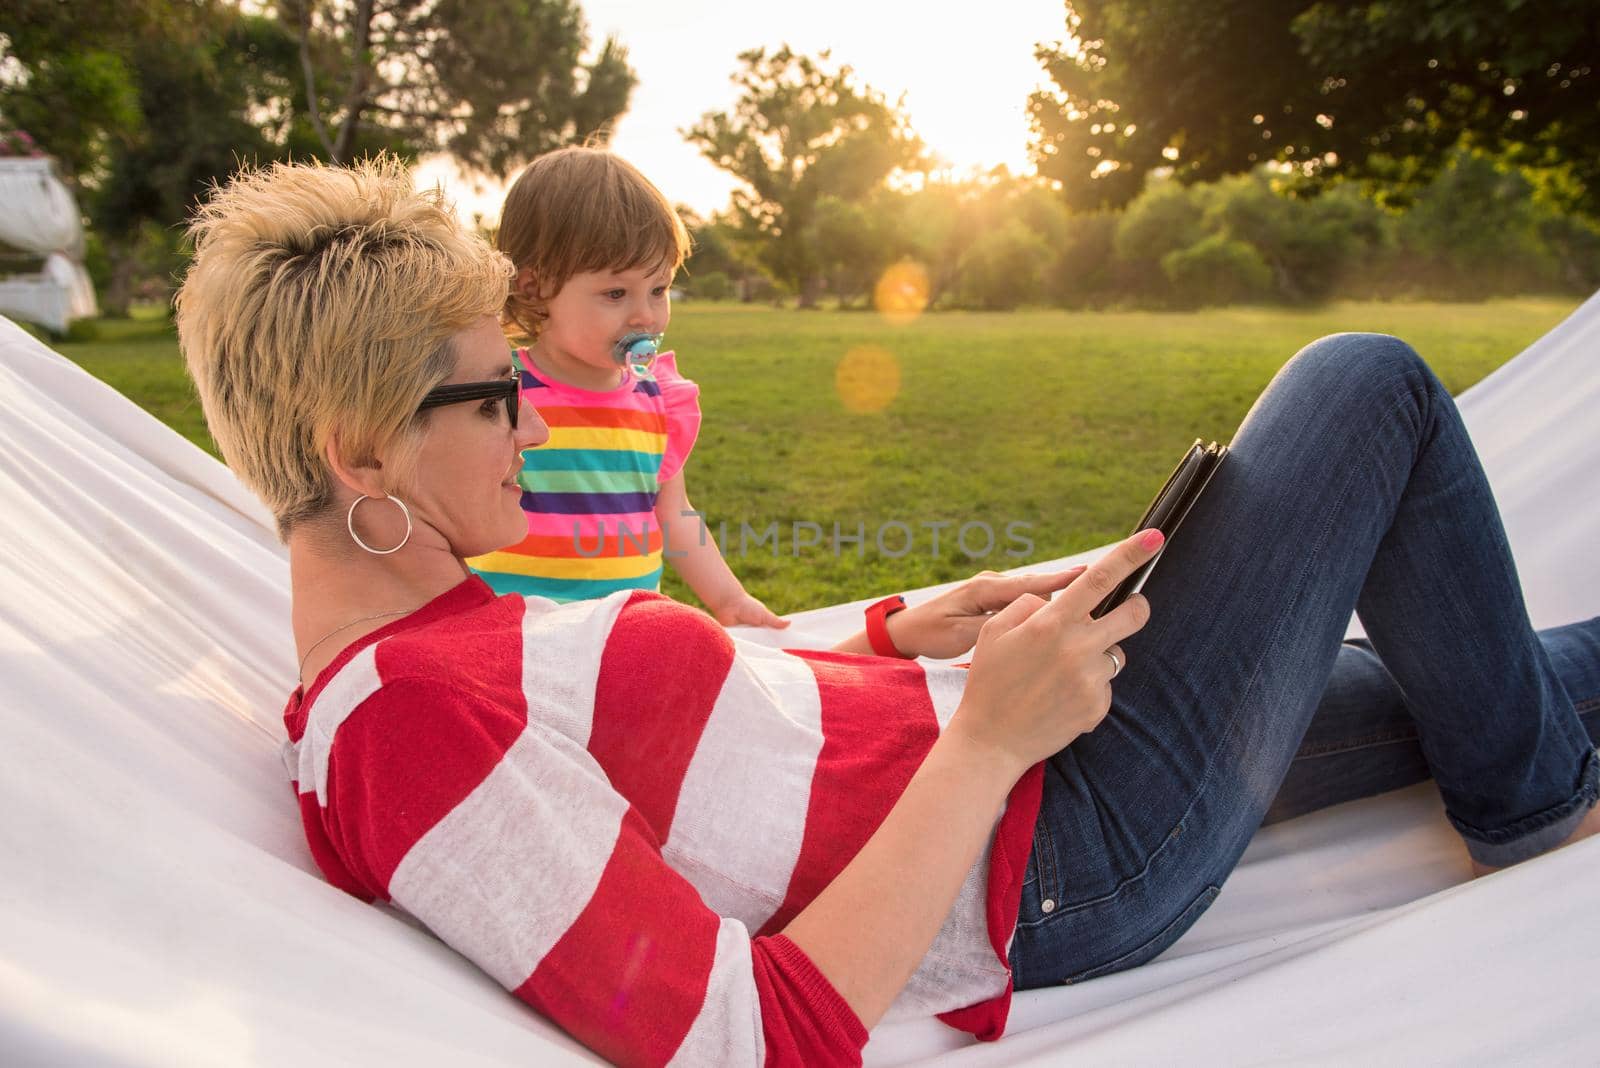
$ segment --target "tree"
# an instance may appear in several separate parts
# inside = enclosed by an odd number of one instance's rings
[[[1116,295],[1118,282],[1115,255],[1115,237],[1120,216],[1110,211],[1073,214],[1072,223],[1046,272],[1044,286],[1048,295],[1055,303],[1071,308],[1094,307],[1110,302]]]
[[[193,5],[182,38],[142,34],[130,44],[127,60],[135,75],[142,124],[111,140],[103,174],[84,197],[91,224],[108,251],[112,273],[101,302],[107,315],[125,315],[141,265],[166,283],[180,272],[183,225],[200,196],[243,164],[268,162],[309,146],[303,124],[296,134],[292,111],[282,111],[275,122],[266,119],[267,109],[287,85],[284,76],[292,42],[274,19],[243,14],[228,4]]]
[[[1167,254],[1190,246],[1203,236],[1204,199],[1209,190],[1188,189],[1172,181],[1153,181],[1143,193],[1130,204],[1119,220],[1114,240],[1116,257],[1138,274],[1148,276],[1158,275],[1160,262]]]
[[[816,203],[809,239],[815,251],[819,269],[828,281],[829,288],[842,308],[871,293],[879,277],[904,251],[902,238],[896,231],[897,214],[895,201],[902,196],[885,190],[878,195],[860,202],[849,202],[833,196],[824,196]]]
[[[598,133],[624,111],[636,78],[628,65],[625,48],[609,37],[591,63],[582,60],[589,41],[580,8],[570,0],[279,0],[280,17],[297,31],[309,116],[328,158],[343,163],[373,145],[400,145],[408,152],[447,151],[464,170],[501,175],[545,151]]]
[[[898,212],[897,229],[910,255],[924,266],[928,281],[928,305],[936,305],[957,285],[961,258],[978,236],[979,225],[973,217],[970,191],[964,184],[947,181],[930,181],[922,188],[897,199]]]
[[[750,300],[757,291],[771,286],[771,281],[757,261],[756,250],[748,246],[737,223],[716,212],[706,220],[684,205],[678,205],[677,209],[690,236],[692,250],[683,267],[684,283],[690,295],[707,299],[722,299],[737,294],[741,300]]]
[[[731,113],[705,113],[697,124],[681,132],[707,159],[745,184],[733,193],[734,214],[747,234],[762,237],[761,255],[773,275],[799,292],[801,306],[815,305],[821,269],[812,237],[817,205],[824,195],[855,203],[880,186],[893,171],[915,167],[922,157],[922,146],[901,110],[868,86],[856,86],[849,66],[832,69],[826,51],[816,59],[797,54],[785,46],[771,53],[759,48],[740,54],[741,69],[731,76],[740,93]]]
[[[1211,189],[1202,224],[1207,233],[1235,239],[1251,247],[1271,270],[1273,289],[1286,301],[1298,303],[1326,300],[1354,262],[1384,249],[1388,239],[1383,210],[1346,182],[1313,199],[1283,195],[1262,168],[1253,173],[1220,179]],[[1239,289],[1241,297],[1260,297],[1259,287]],[[1191,268],[1206,261],[1203,257],[1190,256],[1183,262]]]
[[[1211,234],[1185,249],[1169,252],[1161,258],[1161,268],[1171,285],[1178,305],[1188,307],[1224,304],[1261,297],[1266,293],[1272,282],[1272,271],[1256,250],[1244,242],[1218,234]]]
[[[0,20],[0,56],[12,72],[0,81],[0,110],[9,126],[26,131],[55,158],[68,178],[91,171],[101,163],[109,139],[119,131],[137,128],[142,122],[135,76],[125,56],[142,27],[156,25],[165,6],[157,0],[132,0],[122,5],[103,0],[90,0],[71,6],[51,0],[11,0]]]
[[[1453,295],[1473,299],[1554,285],[1558,276],[1558,264],[1540,231],[1540,211],[1531,185],[1522,173],[1481,155],[1458,152],[1399,222],[1400,242],[1409,259],[1429,263],[1434,283]]]
[[[965,304],[988,310],[1010,310],[1037,298],[1043,268],[1050,260],[1051,250],[1045,239],[1016,219],[1011,219],[1001,227],[985,230],[960,259],[959,295]]]
[[[181,224],[205,189],[245,163],[288,157],[346,159],[361,152],[388,149],[407,156],[446,146],[466,169],[498,171],[560,143],[595,132],[622,110],[634,81],[620,48],[610,41],[592,64],[578,62],[587,37],[572,0],[500,0],[474,5],[461,0],[391,3],[289,0],[278,12],[248,13],[226,0],[13,0],[0,23],[0,56],[10,68],[0,83],[0,120],[26,131],[59,162],[90,217],[92,236],[111,262],[103,305],[112,315],[125,308],[138,272],[172,277]],[[350,89],[336,106],[318,93],[337,83]],[[358,37],[362,62],[352,63],[348,49]],[[365,30],[350,37],[362,11]]]
[[[243,162],[275,158],[296,145],[291,108],[273,106],[286,88],[292,42],[273,18],[247,14],[217,0],[195,0],[181,5],[156,0],[116,6],[92,0],[67,13],[63,4],[24,0],[8,35],[11,56],[21,73],[0,98],[8,120],[26,128],[58,160],[86,210],[94,237],[109,259],[109,277],[102,303],[108,315],[125,314],[137,272],[172,277],[180,227],[197,196]],[[99,79],[65,89],[85,110],[64,115],[52,95],[85,69],[99,72]]]
[[[1035,52],[1056,85],[1031,96],[1032,154],[1042,174],[1059,182],[1069,202],[1080,209],[1121,206],[1138,194],[1147,172],[1169,166],[1182,182],[1210,180],[1273,159],[1290,162],[1316,183],[1347,174],[1410,191],[1428,183],[1458,143],[1509,156],[1514,162],[1570,172],[1576,207],[1600,216],[1600,114],[1594,56],[1600,55],[1600,13],[1588,0],[1391,0],[1338,4],[1308,0],[1220,0],[1206,5],[1173,0],[1068,0],[1065,44],[1041,45]]]

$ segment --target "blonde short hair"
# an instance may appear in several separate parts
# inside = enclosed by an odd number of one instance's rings
[[[512,268],[505,258],[460,226],[439,190],[417,191],[406,166],[390,156],[347,166],[280,164],[244,170],[212,194],[189,226],[195,253],[176,300],[179,341],[214,438],[229,466],[266,504],[277,519],[279,536],[329,508],[335,487],[324,449],[337,428],[342,455],[352,463],[365,464],[384,454],[387,490],[399,489],[412,474],[425,420],[416,412],[423,395],[453,372],[452,335],[503,308]]]
[[[509,330],[534,339],[548,316],[544,306],[574,274],[592,271],[669,267],[676,272],[692,247],[687,230],[671,203],[636,167],[603,148],[571,146],[538,157],[521,172],[506,196],[497,236],[497,247],[510,257],[518,271],[531,270],[537,294],[532,300],[514,288],[506,300],[502,321]]]

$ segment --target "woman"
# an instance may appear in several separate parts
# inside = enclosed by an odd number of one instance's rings
[[[908,656],[973,654],[970,673],[873,655],[865,633],[829,653],[785,654],[733,642],[705,614],[640,591],[567,606],[492,594],[461,561],[523,537],[518,455],[546,440],[497,326],[510,268],[388,161],[348,169],[284,166],[242,175],[210,201],[193,227],[196,255],[179,297],[179,334],[213,434],[231,466],[272,508],[289,549],[301,679],[285,710],[307,840],[328,879],[356,895],[393,901],[592,1048],[617,1061],[851,1063],[885,1012],[934,1015],[985,1038],[1002,1032],[1011,989],[1081,979],[1145,962],[1170,944],[1209,905],[1260,821],[1434,777],[1475,865],[1499,867],[1594,832],[1600,760],[1575,706],[1600,710],[1600,619],[1537,635],[1530,629],[1492,500],[1451,400],[1413,352],[1392,338],[1343,334],[1308,347],[1284,368],[1241,427],[1230,458],[1146,589],[1100,620],[1088,615],[1103,593],[1162,547],[1151,531],[1129,538],[1088,569],[1029,579],[984,575],[927,604],[878,618],[875,638]],[[1339,643],[1354,608],[1367,624],[1371,646]]]

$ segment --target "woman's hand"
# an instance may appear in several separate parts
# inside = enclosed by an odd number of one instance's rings
[[[1052,602],[1032,593],[1022,594],[982,625],[962,701],[948,729],[998,759],[1018,777],[1030,766],[1066,747],[1073,739],[1097,726],[1110,709],[1112,677],[1117,669],[1107,651],[1112,650],[1119,665],[1127,660],[1117,643],[1141,629],[1149,617],[1148,601],[1138,594],[1097,620],[1089,613],[1118,583],[1157,553],[1163,541],[1159,531],[1147,530],[1128,538],[1078,576]]]
[[[995,614],[1025,595],[1044,600],[1066,587],[1086,570],[1083,565],[1060,572],[1007,577],[991,571],[982,572],[966,582],[928,601],[890,616],[886,622],[891,642],[905,655],[947,659],[962,655],[973,648],[985,623]]]

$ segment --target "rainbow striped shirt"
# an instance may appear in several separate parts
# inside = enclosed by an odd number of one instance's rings
[[[653,380],[633,377],[615,390],[593,391],[542,378],[532,371],[526,350],[519,350],[525,396],[551,429],[548,443],[524,453],[522,506],[528,521],[528,535],[519,543],[468,561],[498,593],[520,593],[566,602],[596,598],[624,589],[658,590],[663,566],[663,538],[653,510],[660,486],[681,471],[701,425],[697,384],[678,375],[673,352],[659,353],[652,366]]]

